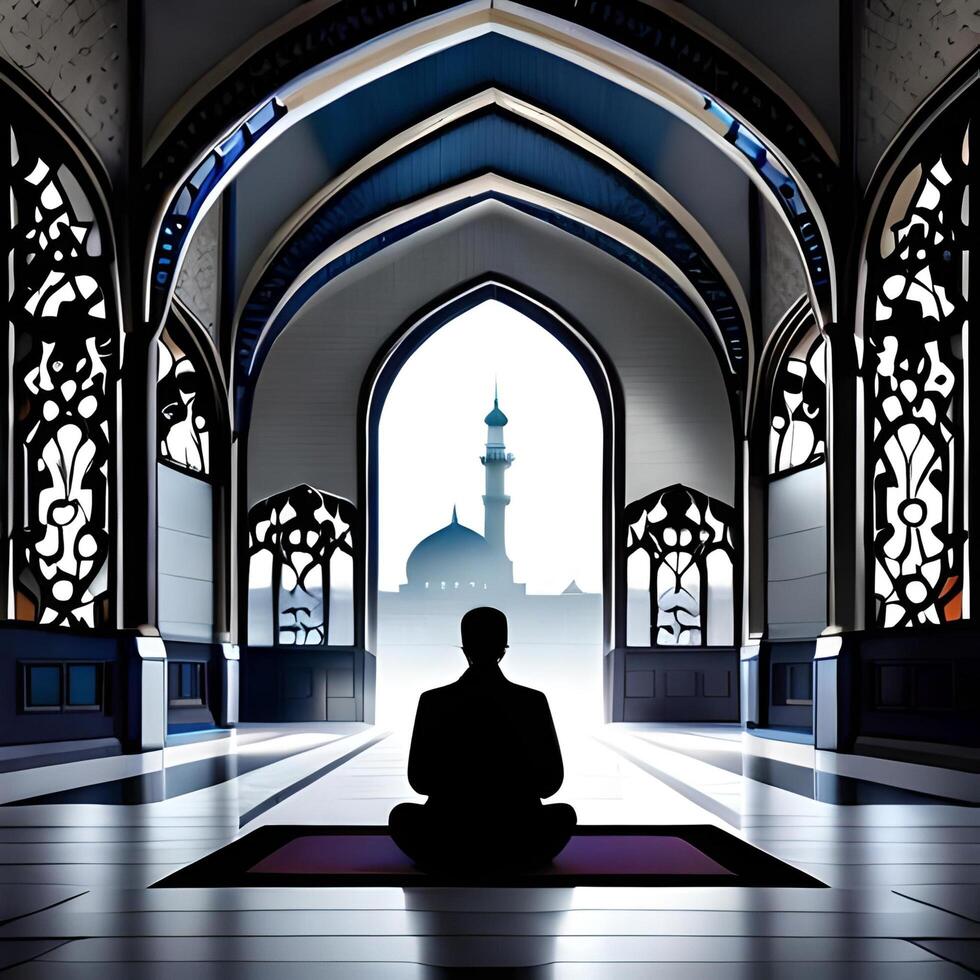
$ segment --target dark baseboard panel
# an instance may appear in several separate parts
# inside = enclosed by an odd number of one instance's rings
[[[700,723],[705,722],[737,722],[739,718],[739,654],[735,648],[683,648],[675,650],[630,648],[613,650],[607,657],[607,677],[611,686],[611,722],[639,722],[660,721]]]

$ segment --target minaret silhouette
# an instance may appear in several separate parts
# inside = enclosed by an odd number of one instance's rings
[[[505,510],[511,499],[505,492],[505,472],[510,466],[515,456],[506,452],[502,428],[508,423],[508,418],[499,408],[497,387],[495,382],[493,410],[484,418],[488,428],[485,455],[480,458],[485,468],[485,493],[483,497],[485,512],[484,537],[490,545],[494,555],[501,563],[508,562],[505,540]]]

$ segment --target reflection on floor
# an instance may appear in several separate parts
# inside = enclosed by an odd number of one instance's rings
[[[686,755],[738,775],[745,775],[754,781],[777,787],[823,802],[838,805],[885,804],[942,804],[976,806],[980,804],[944,797],[864,779],[842,776],[815,768],[757,755],[743,753],[740,741],[721,748],[704,748],[695,744],[673,745],[651,733],[644,732],[639,736],[652,744],[679,751]]]
[[[200,978],[422,977],[473,966],[523,968],[532,976],[591,978],[632,977],[953,978],[980,970],[980,807],[980,793],[975,774],[938,771],[881,760],[827,755],[808,745],[756,738],[730,726],[609,726],[565,745],[569,774],[559,798],[574,803],[584,824],[714,824],[829,884],[830,888],[586,888],[462,889],[430,888],[146,888],[151,884],[260,826],[284,824],[380,824],[396,801],[413,798],[404,776],[406,741],[402,734],[311,725],[277,729],[245,728],[229,739],[177,746],[139,757],[96,758],[3,774],[0,801],[25,804],[0,808],[0,969],[17,978],[124,980],[172,977],[176,969]],[[166,799],[126,805],[35,801],[84,787],[151,775],[167,783]],[[825,801],[819,787],[826,776],[862,784],[847,806]],[[174,783],[174,772],[200,763],[223,776],[217,781]]]
[[[242,747],[236,752],[171,766],[134,776],[130,776],[9,802],[5,806],[90,803],[94,804],[135,805],[159,802],[219,784],[306,751],[315,746],[346,737],[334,734],[322,736],[311,743],[308,739],[273,738],[263,739],[246,749]]]

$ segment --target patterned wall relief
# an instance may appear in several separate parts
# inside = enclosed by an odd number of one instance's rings
[[[783,359],[774,377],[771,405],[769,440],[769,475],[819,464],[824,461],[826,454],[826,352],[824,338],[814,325]]]
[[[160,461],[193,474],[208,477],[211,472],[211,441],[216,430],[216,409],[207,369],[198,363],[193,345],[182,338],[178,330],[166,328],[158,341],[158,369],[157,412],[158,452]]]
[[[122,172],[126,159],[126,133],[128,110],[128,57],[126,0],[0,0],[0,55],[30,76],[70,117],[90,141],[114,178]]]
[[[786,312],[807,290],[805,271],[798,251],[797,242],[776,211],[765,202],[759,202],[763,220],[764,239],[763,310],[763,334],[760,340],[763,344],[771,332],[782,320]]]
[[[937,624],[962,618],[965,527],[963,436],[963,334],[968,314],[969,206],[968,172],[971,136],[967,122],[951,120],[924,140],[918,163],[912,159],[882,205],[883,213],[873,226],[869,245],[865,318],[867,395],[869,423],[874,609],[874,623],[886,627]]]
[[[860,64],[857,114],[859,175],[867,183],[878,160],[903,123],[927,96],[967,57],[980,46],[980,6],[972,0],[861,0],[860,29]]]
[[[627,576],[629,583],[627,635],[629,645],[654,647],[724,645],[734,642],[733,578],[735,558],[733,535],[734,508],[687,486],[675,485],[635,501],[626,507],[627,537]]]
[[[353,645],[353,574],[355,506],[348,501],[304,484],[274,495],[254,505],[249,512],[248,642],[252,645],[290,646],[295,645]]]
[[[60,146],[40,139],[40,129],[29,122],[15,124],[8,133],[11,211],[9,319],[14,339],[14,496],[13,570],[16,618],[51,625],[90,627],[108,623],[111,617],[109,576],[113,501],[110,432],[114,411],[113,389],[118,373],[118,336],[112,309],[113,289],[106,242],[90,201]]]
[[[175,290],[177,296],[188,308],[217,342],[217,329],[220,293],[220,272],[221,201],[217,201],[204,217],[190,240],[178,278]]]

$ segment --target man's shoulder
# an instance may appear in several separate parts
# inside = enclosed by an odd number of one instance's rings
[[[424,701],[430,702],[440,700],[446,697],[452,696],[459,688],[459,680],[452,683],[424,691],[420,696],[420,703]]]
[[[529,687],[524,686],[508,681],[508,687],[512,696],[531,702],[542,702],[547,703],[547,698],[543,691]]]

